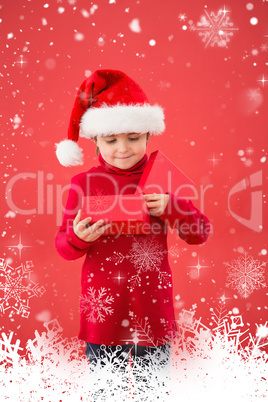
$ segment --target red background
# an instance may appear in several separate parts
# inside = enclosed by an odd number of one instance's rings
[[[204,211],[212,223],[213,232],[204,246],[189,246],[173,234],[169,237],[170,246],[176,245],[179,256],[169,255],[173,273],[175,310],[177,319],[182,307],[188,310],[197,304],[196,318],[201,317],[204,324],[210,326],[210,308],[218,305],[221,297],[225,293],[227,310],[238,308],[246,327],[255,333],[256,325],[267,321],[267,288],[257,289],[245,300],[236,291],[226,287],[226,268],[223,263],[238,258],[244,250],[264,263],[267,259],[267,207],[263,197],[263,228],[259,233],[241,224],[232,216],[228,207],[228,195],[231,188],[241,180],[261,170],[263,174],[263,184],[257,188],[266,194],[266,163],[263,158],[266,154],[268,119],[267,109],[268,83],[257,80],[268,79],[268,1],[259,0],[249,3],[239,0],[223,4],[219,1],[202,2],[195,0],[187,1],[133,0],[59,1],[9,1],[1,4],[1,56],[4,65],[1,70],[1,135],[2,139],[1,164],[1,255],[13,268],[31,259],[34,265],[31,280],[45,287],[46,292],[42,297],[29,299],[30,313],[28,319],[6,312],[1,318],[1,331],[13,330],[24,346],[26,340],[34,337],[34,330],[44,331],[43,321],[57,318],[67,338],[78,334],[81,259],[73,262],[63,260],[55,251],[54,240],[61,218],[57,210],[61,210],[62,197],[56,193],[69,184],[72,176],[97,164],[94,143],[80,138],[79,144],[84,150],[85,162],[83,167],[63,168],[55,157],[55,143],[67,137],[68,124],[77,89],[88,74],[100,68],[118,69],[124,71],[140,84],[152,103],[158,103],[165,108],[166,132],[160,137],[150,139],[148,154],[158,148],[196,183],[199,197],[193,203],[200,208],[200,186],[210,186],[205,194]],[[225,6],[235,31],[226,47],[206,45],[196,31],[190,30],[191,20],[196,25],[205,11],[216,13]],[[251,205],[249,189],[232,198],[231,209],[239,215],[249,218]],[[5,197],[12,198],[17,207],[26,210],[38,207],[37,202],[39,195],[39,212],[27,215],[18,213],[13,218],[8,213],[12,208],[3,197],[11,180],[29,173],[34,176],[16,181]],[[139,20],[141,32],[134,32],[128,26],[134,18]],[[197,274],[198,257],[201,265],[207,266]],[[252,17],[259,18],[256,26],[250,23]],[[76,32],[84,35],[82,40],[76,40]],[[18,248],[20,237],[24,247],[20,252]],[[255,99],[250,98],[249,91],[255,91]],[[180,14],[186,14],[185,21],[181,20]],[[66,190],[63,197],[63,206],[67,195]],[[149,43],[153,38],[155,45]]]

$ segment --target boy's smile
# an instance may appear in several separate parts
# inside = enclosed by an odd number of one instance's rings
[[[148,134],[130,133],[124,133],[105,137],[97,137],[95,142],[98,147],[101,154],[105,161],[111,165],[121,169],[129,169],[141,160],[145,154],[146,150],[147,140]]]

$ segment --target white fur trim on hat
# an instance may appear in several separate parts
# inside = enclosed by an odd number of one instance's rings
[[[93,138],[97,136],[107,136],[133,132],[138,133],[146,133],[148,132],[152,135],[157,135],[162,133],[165,129],[163,109],[157,105],[152,106],[148,104],[138,105],[119,105],[111,106],[104,105],[99,108],[93,107],[88,109],[82,116],[80,124],[80,137]]]
[[[69,140],[64,140],[57,144],[56,145],[56,154],[59,161],[62,165],[66,167],[70,166],[81,165],[83,164],[83,155],[82,150],[75,141]]]

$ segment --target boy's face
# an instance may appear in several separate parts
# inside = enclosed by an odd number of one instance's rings
[[[146,150],[147,138],[147,134],[131,133],[121,133],[123,134],[114,135],[106,137],[97,137],[95,141],[97,146],[98,146],[101,154],[105,161],[111,165],[121,169],[129,169],[141,160],[145,154]]]

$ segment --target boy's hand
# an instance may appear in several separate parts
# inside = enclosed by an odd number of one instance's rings
[[[149,209],[151,215],[158,217],[162,215],[166,207],[169,200],[169,194],[159,194],[153,193],[155,194],[146,194],[145,193],[144,198]]]
[[[85,218],[86,219],[81,220],[81,215],[82,211],[80,210],[79,210],[73,222],[73,228],[74,232],[78,238],[87,242],[92,242],[98,239],[110,225],[110,224],[103,225],[104,221],[100,220],[90,226],[89,224],[93,218],[89,217]]]

